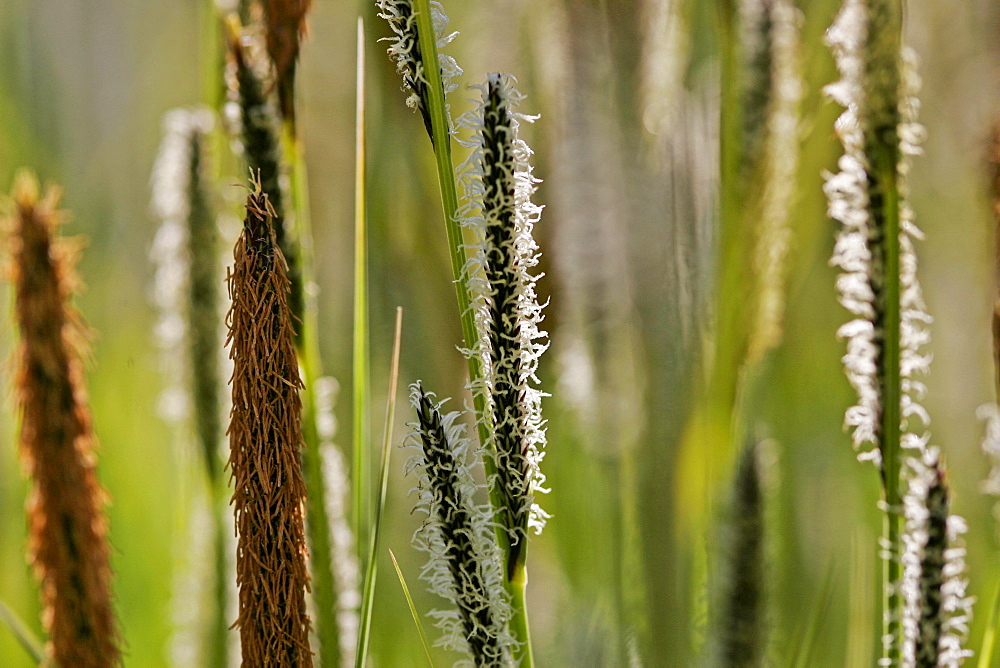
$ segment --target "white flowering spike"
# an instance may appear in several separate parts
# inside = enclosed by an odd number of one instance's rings
[[[903,560],[904,572],[901,590],[904,598],[903,629],[904,639],[902,656],[904,668],[957,667],[973,654],[961,645],[968,634],[974,599],[966,594],[967,580],[965,574],[965,550],[961,537],[966,531],[965,521],[961,517],[949,514],[950,493],[937,449],[932,447],[926,449],[920,458],[911,458],[911,474],[908,491],[904,499],[905,527]]]
[[[748,77],[752,83],[766,83],[768,88],[762,111],[763,116],[755,127],[751,118],[746,119],[745,141],[759,140],[762,145],[757,150],[763,153],[764,190],[761,195],[759,228],[754,259],[754,273],[757,277],[759,294],[748,358],[757,359],[779,342],[782,334],[785,305],[785,275],[790,233],[789,219],[796,188],[799,152],[799,103],[802,93],[800,43],[801,12],[788,0],[750,0],[740,5],[750,38],[762,43],[757,47],[762,53],[759,65],[767,68],[767,82],[758,82],[762,75]],[[751,109],[755,95],[744,93],[748,98],[747,110]],[[747,158],[754,158],[750,151],[753,147],[747,146]]]
[[[418,478],[416,511],[427,515],[414,537],[414,546],[430,556],[420,575],[431,591],[451,602],[455,608],[431,613],[444,634],[437,644],[451,650],[466,651],[476,666],[509,665],[509,654],[513,643],[506,630],[511,611],[502,582],[501,557],[494,538],[489,509],[474,505],[473,500],[477,488],[470,470],[469,441],[463,436],[464,426],[454,424],[460,415],[457,411],[441,416],[440,405],[433,403],[433,395],[426,393],[418,382],[410,387],[410,398],[418,416],[409,445],[418,451],[407,463],[406,472],[416,471]]]
[[[334,405],[338,387],[337,381],[331,377],[322,377],[316,381],[317,427],[320,445],[321,468],[325,492],[324,499],[330,535],[330,562],[333,566],[333,577],[336,590],[337,606],[336,614],[342,668],[353,666],[360,620],[359,609],[361,601],[360,590],[360,569],[356,555],[354,534],[347,520],[347,511],[349,483],[343,454],[333,441],[337,425],[334,413]]]
[[[226,411],[222,398],[223,322],[223,285],[218,279],[218,228],[209,203],[210,189],[205,180],[205,146],[215,121],[211,111],[204,108],[170,110],[163,118],[163,137],[151,178],[152,196],[150,211],[161,222],[149,253],[155,269],[151,298],[159,313],[154,333],[161,351],[160,366],[165,384],[159,402],[159,413],[176,436],[175,449],[184,468],[190,468],[191,442],[197,441],[211,480],[222,474],[218,451],[223,436],[222,417]],[[171,664],[177,666],[200,665],[208,661],[210,646],[206,629],[229,626],[221,610],[213,620],[214,603],[196,592],[212,592],[214,550],[227,549],[221,537],[231,533],[224,530],[215,536],[213,496],[194,493],[187,515],[189,537],[182,541],[173,585],[172,616],[174,627],[170,643]]]
[[[522,558],[528,528],[540,532],[548,516],[535,504],[535,494],[546,491],[539,465],[544,453],[545,433],[541,412],[542,393],[538,388],[537,370],[539,357],[547,347],[546,332],[538,330],[542,317],[535,289],[538,254],[532,231],[543,209],[530,201],[537,184],[529,161],[532,151],[518,135],[520,120],[535,120],[511,110],[521,99],[510,76],[491,74],[479,89],[483,96],[477,110],[461,117],[459,124],[474,131],[474,138],[466,144],[474,149],[460,171],[465,191],[465,203],[460,213],[466,226],[474,231],[477,246],[466,269],[479,333],[479,349],[473,352],[480,357],[485,382],[471,390],[485,394],[485,419],[492,442],[485,449],[496,458],[496,480],[492,482],[500,492],[505,526],[511,535],[509,573]]]
[[[429,111],[430,107],[428,99],[430,91],[425,75],[426,64],[420,47],[417,24],[412,0],[377,0],[380,17],[386,19],[395,35],[387,51],[391,59],[396,62],[398,73],[402,76],[405,89],[411,91],[406,104],[421,113],[429,138],[434,139]],[[430,4],[436,44],[439,51],[438,60],[444,94],[448,94],[457,87],[451,80],[463,73],[454,58],[440,52],[458,33],[448,33],[448,18],[440,2],[432,0]]]
[[[985,432],[981,444],[982,451],[989,457],[991,467],[989,475],[982,485],[983,492],[990,495],[1000,497],[1000,407],[995,403],[990,403],[980,406],[977,410],[977,417],[984,422]]]
[[[828,95],[846,108],[834,126],[846,150],[838,163],[839,173],[825,175],[829,216],[842,224],[830,263],[843,271],[836,281],[841,303],[856,318],[839,328],[838,335],[847,340],[847,352],[843,359],[848,380],[858,393],[858,403],[847,410],[844,424],[852,429],[853,441],[861,460],[870,460],[881,466],[882,428],[886,346],[884,329],[887,310],[886,244],[886,201],[890,195],[879,170],[888,162],[895,175],[895,193],[899,196],[898,278],[901,447],[921,451],[926,447],[925,430],[930,418],[920,402],[925,389],[919,378],[929,370],[930,356],[922,351],[929,341],[928,325],[932,320],[927,313],[918,279],[914,240],[922,238],[906,198],[910,157],[919,154],[924,131],[917,121],[919,81],[912,52],[894,41],[887,23],[891,10],[884,0],[846,0],[826,39],[833,51],[841,79],[825,88]]]
[[[187,359],[189,278],[191,267],[189,252],[189,215],[191,211],[192,155],[196,142],[213,127],[213,116],[207,109],[174,109],[166,113],[163,119],[163,137],[151,176],[152,195],[150,211],[160,223],[149,254],[155,268],[151,298],[159,313],[153,333],[162,352],[161,367],[165,380],[165,387],[159,401],[159,412],[162,418],[174,427],[183,424],[191,414],[191,403],[186,365],[176,362]]]

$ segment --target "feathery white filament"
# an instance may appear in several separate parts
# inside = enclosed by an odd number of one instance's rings
[[[390,45],[387,50],[390,58],[396,62],[398,73],[403,77],[404,86],[412,92],[407,99],[407,105],[426,114],[426,96],[428,83],[425,76],[425,63],[420,49],[413,0],[378,0],[379,16],[387,20],[396,37],[389,39]],[[441,52],[456,36],[457,32],[448,32],[449,20],[439,0],[431,0],[430,5],[436,43],[443,90],[446,95],[458,87],[451,80],[463,73],[454,58]]]
[[[853,428],[852,439],[861,459],[882,463],[877,441],[882,398],[877,376],[877,364],[883,335],[874,326],[876,296],[871,285],[881,283],[884,267],[876,266],[869,243],[873,233],[869,210],[868,169],[862,111],[866,105],[864,52],[868,36],[869,7],[867,0],[847,0],[825,39],[833,51],[841,79],[825,88],[825,92],[845,109],[834,126],[846,150],[838,163],[839,173],[825,175],[824,191],[828,198],[828,215],[842,224],[830,263],[843,271],[836,279],[840,302],[855,318],[838,329],[838,336],[846,340],[847,351],[843,359],[847,378],[858,394],[858,402],[845,412],[845,425]],[[927,313],[918,279],[914,240],[923,238],[906,198],[910,158],[919,154],[924,132],[917,120],[919,80],[912,51],[905,48],[900,55],[901,69],[898,109],[901,117],[897,129],[900,153],[897,186],[900,197],[900,352],[902,447],[922,451],[926,446],[929,417],[921,402],[925,389],[919,378],[929,370],[930,357],[922,351],[929,340],[930,317]]]

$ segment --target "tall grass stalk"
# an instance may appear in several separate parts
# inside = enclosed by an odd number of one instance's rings
[[[26,623],[22,620],[4,603],[0,601],[0,623],[7,627],[17,640],[20,645],[31,658],[33,662],[39,665],[44,665],[46,658],[45,650],[41,642],[34,635]]]
[[[765,559],[765,498],[760,443],[752,441],[742,451],[731,489],[727,521],[724,531],[721,553],[725,560],[725,572],[721,574],[719,594],[711,638],[714,666],[764,666],[767,643],[767,592],[764,585],[768,580]]]
[[[904,501],[906,528],[902,560],[904,572],[901,590],[905,605],[902,620],[903,631],[902,664],[908,668],[958,667],[973,653],[962,646],[969,631],[973,600],[966,593],[968,583],[965,572],[965,550],[962,536],[968,531],[963,518],[950,513],[951,493],[937,448],[926,449],[921,458],[911,458],[909,465],[913,469]]]
[[[801,93],[799,43],[800,12],[787,0],[720,0],[715,4],[720,64],[719,158],[719,207],[711,341],[706,358],[707,372],[685,434],[677,489],[689,491],[683,498],[697,498],[700,505],[684,515],[693,532],[702,532],[711,505],[701,503],[735,463],[745,438],[747,408],[757,394],[768,353],[780,342],[783,335],[785,279],[790,230],[790,214],[797,176],[799,145],[799,100]]]
[[[295,342],[304,383],[303,397],[304,472],[307,489],[307,527],[311,551],[312,594],[316,604],[316,633],[324,666],[337,666],[341,664],[339,633],[337,584],[334,580],[336,571],[330,559],[333,548],[327,496],[333,492],[325,488],[319,424],[320,414],[317,393],[323,377],[319,345],[317,290],[314,275],[308,197],[307,175],[302,140],[290,134],[294,128],[286,123],[283,130],[283,143],[285,154],[292,163],[291,179],[302,284],[302,318]]]
[[[359,17],[357,27],[356,111],[355,124],[354,292],[354,309],[352,394],[353,406],[352,437],[353,525],[356,531],[359,549],[366,545],[368,510],[370,467],[369,441],[370,435],[369,344],[368,281],[366,187],[366,123],[365,100],[365,39],[363,18]]]
[[[391,559],[410,611],[415,625],[426,657],[431,668],[435,666],[431,653],[430,647],[427,636],[412,598],[407,584],[394,553],[390,548],[389,552]]]
[[[399,370],[399,365],[402,331],[402,307],[397,307],[395,325],[393,350],[388,389],[386,416],[382,448],[378,495],[373,511],[372,526],[369,549],[365,564],[359,634],[355,664],[356,668],[363,668],[366,664],[371,631],[375,586],[377,575],[377,557],[381,536],[381,530],[386,497],[391,448]]]
[[[510,613],[503,584],[503,565],[490,526],[491,512],[473,504],[477,485],[472,474],[473,459],[460,410],[442,414],[442,405],[417,382],[410,386],[410,401],[417,415],[408,444],[417,452],[407,461],[406,471],[416,473],[418,498],[415,512],[425,516],[413,539],[413,546],[429,555],[420,575],[431,592],[450,602],[454,608],[430,613],[437,619],[436,625],[445,633],[438,643],[449,649],[465,651],[477,667],[507,665],[510,640],[504,626]]]

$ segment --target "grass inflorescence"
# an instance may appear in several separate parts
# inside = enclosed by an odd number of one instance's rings
[[[247,198],[245,223],[236,247],[234,268],[228,278],[232,307],[227,319],[230,329],[228,341],[234,365],[229,466],[234,483],[233,503],[238,534],[237,577],[239,588],[239,626],[244,665],[312,666],[308,634],[310,625],[305,606],[308,586],[304,520],[305,485],[302,476],[301,452],[302,448],[300,381],[288,295],[291,288],[283,255],[276,242],[273,226],[274,212],[258,181]]]
[[[60,192],[51,187],[41,196],[35,176],[23,171],[17,176],[12,197],[13,214],[5,221],[5,244],[11,257],[10,277],[15,287],[15,312],[21,339],[16,355],[16,394],[21,419],[20,454],[34,485],[28,501],[30,560],[40,584],[44,625],[48,635],[47,655],[56,665],[105,668],[121,665],[119,628],[113,608],[108,527],[104,509],[108,499],[96,476],[94,435],[83,370],[87,336],[86,326],[70,300],[80,286],[75,270],[80,245],[57,235],[65,214],[57,209]]]

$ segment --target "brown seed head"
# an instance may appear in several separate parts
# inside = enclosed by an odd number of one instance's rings
[[[40,584],[44,626],[49,635],[48,654],[57,665],[85,668],[101,668],[120,665],[117,627],[111,599],[111,572],[106,520],[102,508],[107,498],[95,475],[94,440],[87,403],[82,359],[85,347],[85,324],[69,302],[79,283],[74,270],[79,245],[55,236],[64,214],[56,209],[60,192],[52,187],[40,198],[36,178],[23,171],[16,179],[13,194],[13,212],[3,230],[11,260],[8,273],[16,292],[16,318],[22,336],[16,354],[16,394],[21,415],[20,454],[33,483],[28,502],[30,558]]]
[[[275,81],[279,97],[281,111],[284,118],[294,122],[294,76],[302,38],[306,35],[307,28],[305,18],[311,6],[311,0],[266,0],[263,4],[266,27],[266,46],[274,67]]]
[[[237,581],[239,588],[239,626],[244,666],[304,667],[313,665],[308,636],[310,624],[305,607],[305,593],[308,588],[304,518],[305,489],[301,467],[301,404],[298,393],[302,385],[299,375],[288,298],[290,287],[285,260],[275,241],[272,224],[273,210],[257,182],[248,197],[243,231],[236,245],[234,270],[227,278],[232,306],[227,318],[229,328],[228,343],[233,364],[229,465],[235,488],[233,499],[238,536]]]

